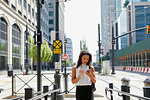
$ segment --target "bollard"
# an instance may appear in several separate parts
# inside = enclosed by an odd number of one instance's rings
[[[55,82],[55,84],[59,85],[58,86],[59,89],[60,87],[60,81],[61,77],[58,69],[56,69],[56,72],[54,76]]]
[[[47,86],[43,86],[43,93],[45,93],[49,91],[49,87]],[[45,97],[44,95],[45,100],[47,100],[48,96],[47,94]]]
[[[130,79],[126,78],[122,78],[121,81],[122,81],[121,90],[123,92],[131,93],[130,92],[130,86],[129,85]],[[123,99],[124,100],[130,100],[130,96],[122,95]]]
[[[55,92],[56,93],[52,93],[51,96],[51,100],[57,100],[57,93]],[[58,85],[54,84],[53,87],[54,91],[56,89],[58,89]]]
[[[66,95],[68,92],[68,74],[66,73],[64,73],[64,77],[65,87],[65,91],[64,91]]]
[[[150,98],[150,76],[148,79],[147,77],[144,81],[144,88],[143,86],[144,97],[146,97]]]
[[[8,71],[8,76],[11,77],[12,77],[12,96],[14,96],[15,84],[14,85],[15,81],[14,78],[16,77],[13,75],[13,71]]]
[[[31,88],[25,88],[25,100],[27,100],[31,98],[33,98],[33,89]]]
[[[51,100],[64,100],[64,94],[60,92],[54,92],[56,93],[52,93],[51,98]],[[56,84],[54,84],[54,90],[57,89],[58,89],[58,85]]]
[[[8,71],[8,75],[9,77],[13,76],[13,71]]]

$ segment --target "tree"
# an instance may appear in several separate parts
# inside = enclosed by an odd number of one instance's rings
[[[82,41],[83,46],[82,44],[82,50],[88,50],[88,48],[86,44],[86,40],[85,39],[83,40]]]
[[[43,39],[43,44],[41,46],[41,61],[49,63],[47,62],[51,62],[50,61],[52,54],[51,48],[49,48],[48,43],[44,40]],[[29,42],[28,53],[30,58],[33,58],[34,61],[37,62],[37,47],[38,46],[34,45],[34,39],[32,42],[31,37],[29,37]]]
[[[67,58],[66,63],[67,66],[70,65],[70,60],[68,59]]]
[[[124,4],[123,3],[123,8],[126,8],[129,3],[129,2],[130,1],[126,0]]]

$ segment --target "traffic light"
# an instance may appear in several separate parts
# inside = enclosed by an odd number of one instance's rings
[[[43,44],[42,43],[42,31],[41,31],[37,33],[37,43]]]
[[[147,27],[147,34],[150,34],[150,26],[148,24]]]

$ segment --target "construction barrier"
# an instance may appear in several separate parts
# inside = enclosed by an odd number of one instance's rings
[[[126,66],[128,67],[122,66],[116,66],[115,69],[119,70],[123,70],[137,72],[146,73],[150,73],[150,68],[148,67],[132,67]]]

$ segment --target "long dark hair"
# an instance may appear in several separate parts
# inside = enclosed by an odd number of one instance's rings
[[[87,51],[81,51],[78,59],[77,66],[78,68],[82,63],[82,56],[87,55],[89,56],[89,61],[87,63],[88,66],[90,66],[92,62],[92,55]]]

